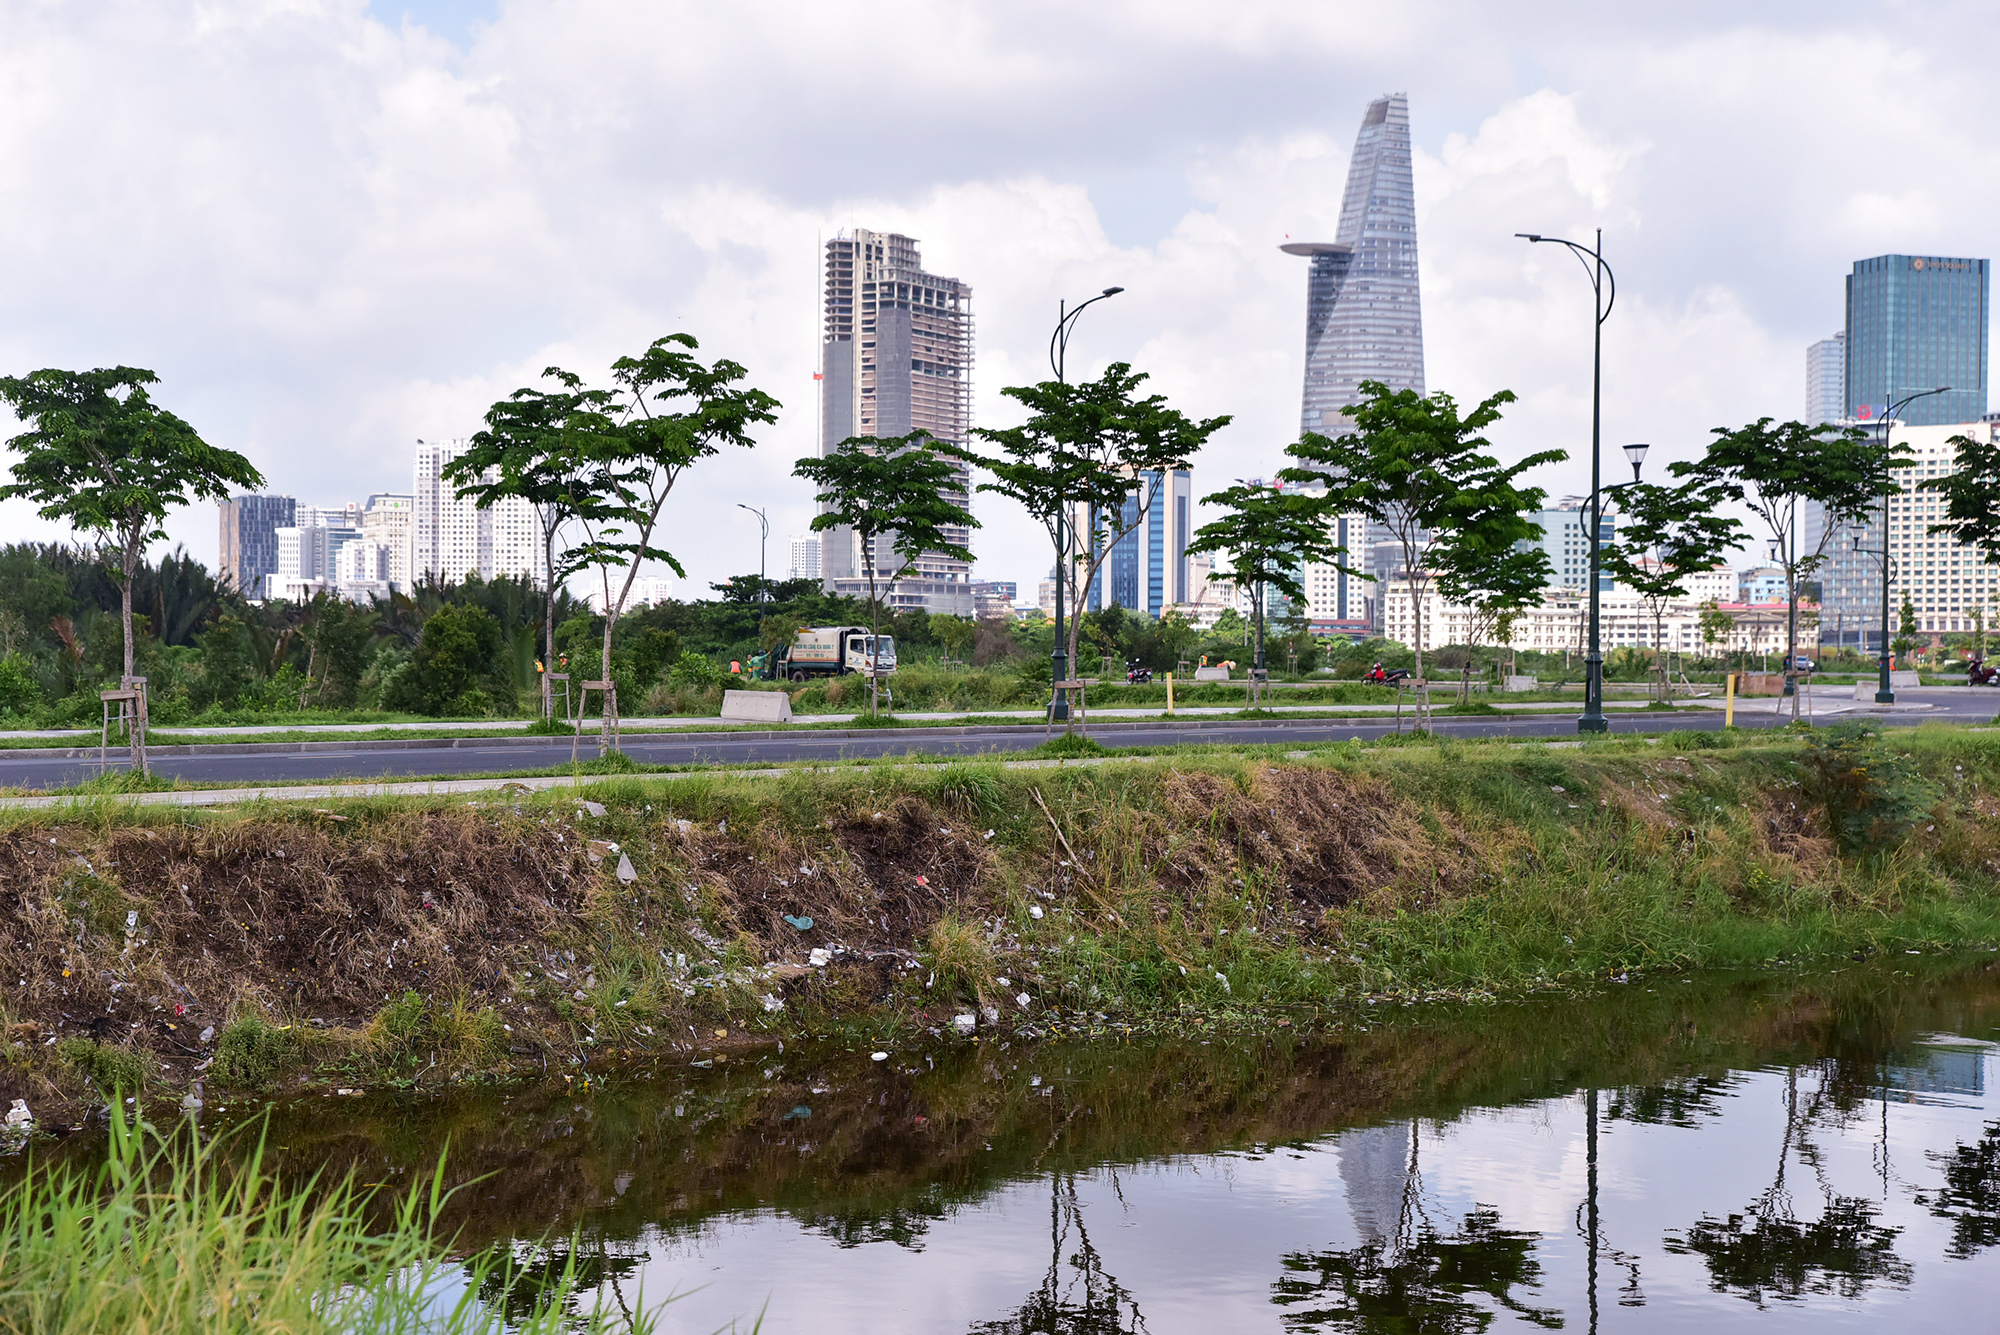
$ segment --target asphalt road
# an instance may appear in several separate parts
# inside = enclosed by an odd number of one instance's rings
[[[153,756],[153,771],[162,777],[241,784],[455,776],[552,768],[570,763],[570,744],[560,739],[522,739],[483,745],[392,750],[332,749],[301,752],[247,745],[212,754]],[[887,730],[863,735],[803,732],[773,737],[726,733],[629,736],[623,749],[637,762],[659,765],[769,763],[867,758],[918,753],[941,755],[1003,754],[1033,749],[1047,739],[1042,727],[1000,726]],[[1094,726],[1089,735],[1110,749],[1178,744],[1300,744],[1382,736],[1395,730],[1387,721],[1301,719],[1262,724],[1153,722]],[[2000,703],[2000,691],[1930,688],[1902,696],[1931,705],[1927,710],[1883,716],[1886,723],[1906,725],[1938,720],[1991,722]],[[1436,731],[1452,736],[1575,736],[1575,714],[1438,717]],[[94,758],[12,756],[0,750],[0,785],[29,789],[58,788],[88,779],[98,771]],[[1692,709],[1673,713],[1609,714],[1613,732],[1714,729],[1724,724],[1720,710]],[[1740,727],[1768,727],[1790,721],[1768,700],[1745,702],[1735,718]],[[586,735],[584,755],[593,753]]]

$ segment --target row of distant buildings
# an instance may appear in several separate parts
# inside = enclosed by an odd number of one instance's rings
[[[365,501],[318,507],[284,495],[244,495],[219,502],[221,578],[252,600],[304,601],[325,592],[360,602],[406,591],[424,579],[461,580],[473,574],[488,580],[504,576],[543,581],[547,571],[540,524],[531,505],[515,497],[482,509],[441,477],[444,466],[466,449],[466,442],[417,442],[410,493],[371,493]]]

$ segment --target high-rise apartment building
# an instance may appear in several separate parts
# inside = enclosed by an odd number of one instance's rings
[[[1940,636],[1972,629],[1975,610],[1991,629],[2000,610],[2000,568],[1987,564],[1982,551],[1928,531],[1945,516],[1940,493],[1920,488],[1922,483],[1957,470],[1957,449],[1949,440],[1961,435],[1982,441],[2000,439],[2000,422],[1980,421],[1919,426],[1897,422],[1887,428],[1888,444],[1915,461],[1911,467],[1894,471],[1898,490],[1889,497],[1888,548],[1894,557],[1896,578],[1889,588],[1892,638],[1899,623],[1902,599],[1908,594],[1920,633]],[[1884,534],[1881,510],[1873,507],[1865,522],[1845,524],[1827,548],[1829,560],[1816,575],[1822,589],[1818,641],[1880,652],[1881,592],[1880,558],[1854,548],[1882,550]]]
[[[1155,618],[1168,606],[1189,601],[1191,597],[1185,549],[1191,539],[1192,499],[1191,469],[1176,469],[1166,476],[1150,471],[1142,474],[1140,490],[1128,497],[1118,526],[1126,531],[1113,544],[1088,592],[1087,606],[1093,612],[1111,603]]]
[[[1838,422],[1848,415],[1846,392],[1846,335],[1842,331],[1810,345],[1807,350],[1806,409],[1803,420],[1809,425]]]
[[[821,575],[821,538],[816,534],[793,536],[789,541],[790,561],[790,579],[819,579]]]
[[[414,557],[414,497],[410,495],[377,493],[369,496],[359,518],[358,527],[364,539],[382,548],[381,579],[406,593],[411,586]]]
[[[1880,417],[1889,405],[1913,391],[1949,385],[1950,391],[1915,400],[1899,416],[1911,426],[1975,422],[1987,412],[1989,261],[1982,259],[1900,255],[1884,255],[1855,262],[1846,282],[1846,416],[1865,421]]]
[[[1336,238],[1332,243],[1289,243],[1283,251],[1310,258],[1302,430],[1337,435],[1343,424],[1342,411],[1357,400],[1360,383],[1368,379],[1424,393],[1424,368],[1410,130],[1406,95],[1394,94],[1373,101],[1364,116],[1349,169]]]
[[[970,424],[973,329],[970,285],[924,271],[915,238],[857,228],[826,243],[823,305],[822,454],[851,437],[895,438],[920,429],[941,442],[964,443]],[[969,616],[973,611],[968,562],[929,552],[906,565],[891,549],[892,539],[883,537],[873,560],[878,577],[893,573],[887,602],[898,610],[921,608],[934,613]],[[865,593],[864,562],[854,531],[838,527],[823,533],[819,575],[831,591]],[[965,504],[971,489],[970,468],[961,467],[953,499]],[[947,530],[952,541],[969,547],[969,529]]]
[[[531,504],[519,498],[508,498],[482,510],[470,499],[457,496],[457,485],[442,478],[443,467],[469,447],[465,441],[418,442],[413,472],[411,579],[433,578],[455,582],[474,574],[488,581],[505,575],[540,582],[546,578],[540,523]],[[482,480],[496,480],[498,470],[491,470]]]
[[[1589,534],[1583,524],[1585,497],[1563,497],[1553,507],[1529,513],[1526,517],[1541,528],[1542,538],[1517,544],[1517,549],[1526,550],[1539,546],[1547,555],[1551,571],[1549,587],[1583,593],[1589,588]],[[1599,549],[1614,541],[1616,516],[1607,514],[1599,518]],[[1599,592],[1610,592],[1614,586],[1611,575],[1600,567]]]
[[[222,582],[253,600],[265,598],[266,579],[278,569],[278,529],[295,524],[297,505],[293,497],[272,495],[241,495],[219,502],[220,540],[220,569]]]

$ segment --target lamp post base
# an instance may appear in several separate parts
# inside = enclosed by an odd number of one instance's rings
[[[1577,728],[1579,733],[1605,733],[1609,731],[1608,719],[1602,714],[1585,713],[1577,718]]]
[[[1878,690],[1873,697],[1876,704],[1893,704],[1896,698],[1893,692],[1885,690]]]

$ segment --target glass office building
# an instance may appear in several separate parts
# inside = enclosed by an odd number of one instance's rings
[[[1987,401],[1989,262],[1984,259],[1899,255],[1886,255],[1857,261],[1847,279],[1846,396],[1848,416],[1860,421],[1877,420],[1890,404],[1912,391],[1950,385],[1950,392],[1919,399],[1904,410],[1901,419],[1912,426],[1973,422],[1985,416]]]

